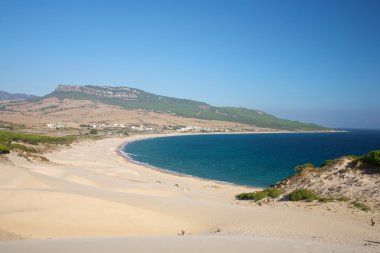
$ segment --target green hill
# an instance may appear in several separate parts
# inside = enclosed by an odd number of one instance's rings
[[[307,124],[289,120],[281,119],[261,111],[243,108],[227,107],[219,107],[211,106],[205,103],[186,99],[181,99],[157,95],[137,89],[126,87],[116,87],[82,86],[60,85],[52,92],[43,98],[54,97],[61,99],[65,99],[88,100],[101,102],[106,104],[119,106],[126,109],[138,109],[163,113],[169,113],[185,117],[212,120],[218,120],[241,123],[250,124],[260,127],[264,127],[287,130],[326,130],[327,128],[313,124]]]

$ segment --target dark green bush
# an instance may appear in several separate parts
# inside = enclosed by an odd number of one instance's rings
[[[289,200],[292,201],[299,201],[303,200],[310,201],[319,199],[319,197],[312,191],[308,189],[299,189],[295,190],[288,195]]]
[[[321,167],[330,166],[334,163],[334,160],[325,160],[321,166]]]
[[[281,190],[278,188],[268,188],[262,191],[265,192],[266,192],[268,197],[273,198],[278,198],[281,194]]]
[[[363,156],[362,156],[361,160],[365,162],[370,163],[376,165],[380,165],[380,150],[374,150]]]
[[[277,188],[268,188],[261,191],[252,192],[248,193],[242,193],[235,196],[237,200],[253,200],[258,201],[264,198],[270,197],[271,198],[278,198],[281,194],[281,190]]]
[[[97,129],[93,129],[95,128],[91,129],[89,133],[93,135],[99,134],[98,133]]]
[[[0,143],[0,154],[5,154],[10,152],[10,151],[9,147]]]
[[[257,191],[259,192],[243,193],[239,194],[234,197],[239,200],[253,200],[257,201],[267,197],[267,193],[265,193],[262,191]]]
[[[357,201],[354,201],[350,203],[354,206],[354,207],[359,209],[363,211],[366,211],[367,212],[371,210],[368,206],[362,203]]]
[[[294,169],[298,174],[300,174],[305,171],[308,170],[317,170],[314,167],[314,165],[310,163],[304,163],[306,164],[296,166]]]
[[[342,196],[336,199],[341,202],[346,202],[350,200],[351,199],[345,196]]]

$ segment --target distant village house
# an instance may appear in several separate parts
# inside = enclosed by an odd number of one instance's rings
[[[64,125],[60,123],[50,123],[46,124],[47,127],[53,129],[63,129],[64,127]]]

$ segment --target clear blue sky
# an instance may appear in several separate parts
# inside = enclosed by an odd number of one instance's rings
[[[329,0],[307,1],[264,0],[236,1],[184,1],[130,1],[32,0],[26,1],[0,0],[0,90],[44,95],[50,92],[59,84],[86,84],[136,87],[158,94],[204,101],[213,105],[236,106],[263,110],[276,116],[335,127],[380,128],[380,0],[339,1]]]

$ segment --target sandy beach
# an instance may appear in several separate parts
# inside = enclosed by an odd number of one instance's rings
[[[235,200],[234,196],[239,193],[256,190],[248,187],[220,183],[161,172],[129,161],[118,154],[118,148],[125,142],[147,137],[109,138],[96,141],[81,142],[46,155],[50,162],[29,161],[14,154],[8,155],[8,160],[0,162],[0,239],[0,252],[124,252],[128,250],[135,252],[250,252],[254,250],[261,252],[380,252],[380,226],[370,226],[369,221],[375,214],[347,208],[338,203],[321,205],[310,203],[270,202],[261,206],[254,203]]]

